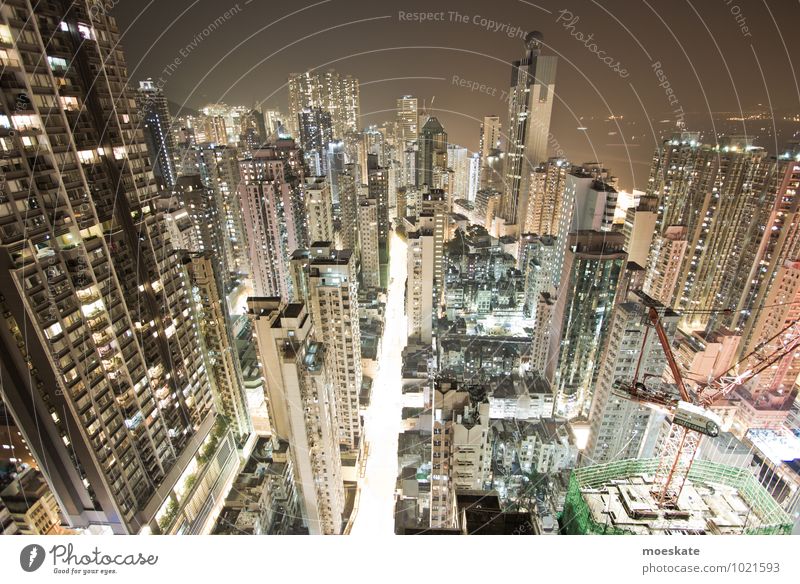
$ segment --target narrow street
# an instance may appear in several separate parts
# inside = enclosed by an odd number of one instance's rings
[[[365,475],[361,482],[355,518],[351,533],[355,535],[391,535],[394,531],[394,495],[397,472],[397,449],[403,403],[401,376],[401,353],[406,344],[407,334],[404,300],[406,273],[406,243],[394,233],[391,239],[390,276],[384,333],[378,373],[374,381],[371,402],[365,417],[365,437],[368,447]]]

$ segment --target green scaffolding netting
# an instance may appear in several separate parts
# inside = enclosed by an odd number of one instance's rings
[[[560,518],[563,533],[574,535],[597,534],[622,535],[632,532],[610,525],[596,523],[582,494],[583,489],[596,489],[614,480],[639,475],[654,475],[660,460],[652,457],[651,459],[630,459],[576,469],[571,476],[563,513]],[[746,529],[745,534],[790,534],[792,527],[792,520],[750,472],[745,469],[733,467],[702,460],[694,461],[688,477],[694,483],[714,483],[736,488],[741,496],[759,519],[760,524]]]

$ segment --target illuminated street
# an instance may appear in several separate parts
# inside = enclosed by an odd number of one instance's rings
[[[397,455],[398,437],[401,427],[401,412],[403,405],[401,374],[401,353],[407,341],[406,319],[404,311],[404,292],[406,276],[406,243],[394,234],[391,240],[390,280],[386,312],[385,327],[379,369],[373,387],[371,402],[365,418],[365,437],[368,447],[365,476],[362,482],[356,517],[351,533],[358,535],[380,534],[389,535],[394,532],[394,494],[397,471]]]

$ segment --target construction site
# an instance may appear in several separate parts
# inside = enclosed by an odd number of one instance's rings
[[[604,535],[740,534],[763,535],[791,534],[793,520],[775,501],[752,474],[746,470],[702,460],[694,461],[678,497],[666,506],[659,500],[656,477],[660,458],[626,460],[576,469],[571,477],[563,513],[560,518],[560,533],[571,535]]]

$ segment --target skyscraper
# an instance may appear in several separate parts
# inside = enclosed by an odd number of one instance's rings
[[[296,147],[293,140],[278,140],[264,149],[254,152],[252,156],[240,161],[241,182],[239,186],[239,192],[248,242],[248,253],[252,283],[257,296],[279,296],[286,299],[293,298],[288,269],[288,261],[295,250],[307,248],[308,239],[303,168],[300,152]]]
[[[598,367],[608,331],[618,285],[627,262],[627,256],[623,250],[624,236],[620,233],[586,231],[570,235],[559,287],[553,322],[553,330],[558,336],[559,352],[553,383],[557,396],[557,412],[570,418],[589,414]]]
[[[330,381],[333,385],[335,394],[339,441],[343,448],[349,451],[357,450],[361,434],[358,399],[362,381],[361,352],[358,305],[358,285],[355,262],[352,250],[333,250],[328,243],[313,244],[309,250],[307,279],[308,303],[319,338],[325,339],[326,361]]]
[[[665,227],[662,233],[655,236],[648,259],[648,269],[646,273],[643,289],[650,296],[665,305],[673,304],[676,292],[676,286],[680,275],[682,262],[687,252],[687,227],[678,225]]]
[[[397,99],[398,144],[397,147],[404,151],[408,144],[416,142],[418,138],[418,101],[416,97],[408,95]]]
[[[623,231],[626,242],[625,246],[629,261],[634,262],[640,266],[646,267],[654,235],[658,212],[658,198],[651,196],[643,196],[637,205],[631,206],[627,211]]]
[[[381,286],[385,288],[388,284],[389,242],[390,225],[389,214],[389,170],[378,165],[378,156],[370,153],[367,158],[368,197],[376,202],[378,227],[379,256],[381,267]]]
[[[727,323],[711,311],[735,309],[750,287],[750,270],[755,260],[778,190],[767,188],[775,164],[767,158],[763,149],[754,147],[743,137],[729,137],[714,145],[702,145],[694,134],[683,133],[665,141],[656,152],[650,178],[648,194],[659,197],[660,204],[653,249],[667,247],[668,234],[674,235],[676,228],[685,229],[686,252],[681,259],[672,299],[659,298],[664,304],[690,311],[685,318],[695,330]],[[665,262],[664,256],[651,253],[649,271],[656,269],[656,262]],[[658,279],[649,275],[649,282]]]
[[[417,187],[428,185],[429,188],[443,188],[447,168],[448,136],[438,119],[430,115],[421,129],[418,140],[418,150],[416,156]]]
[[[570,170],[570,164],[563,158],[551,158],[544,163],[536,167],[532,172],[529,186],[529,199],[525,221],[525,233],[533,233],[541,235],[557,235],[559,231],[559,226],[564,215],[572,212],[572,208],[565,200],[566,177]]]
[[[575,232],[583,230],[609,231],[612,229],[617,202],[618,194],[615,188],[601,179],[595,179],[588,183],[583,183],[583,188],[576,189],[574,193],[572,220],[570,231]]]
[[[3,10],[0,26],[10,36],[31,41],[14,45],[19,67],[4,70],[5,87],[35,87],[24,108],[6,113],[17,132],[2,138],[6,161],[30,179],[23,189],[17,181],[8,181],[4,196],[20,204],[3,206],[0,263],[0,346],[3,397],[48,481],[70,526],[103,525],[118,533],[201,529],[209,511],[187,513],[195,495],[179,498],[182,474],[191,467],[199,473],[222,473],[232,449],[220,454],[223,465],[213,467],[196,457],[200,445],[211,435],[219,446],[229,443],[230,433],[217,418],[208,374],[202,365],[200,338],[183,312],[190,309],[189,285],[166,235],[164,221],[156,209],[156,188],[130,90],[115,21],[89,1],[78,1],[62,16],[62,3],[46,2],[31,12],[25,5],[15,6],[13,19]],[[60,99],[77,103],[80,107],[40,110],[38,96],[60,96],[65,86],[78,89]],[[44,54],[57,40],[59,56]],[[41,63],[49,64],[50,74],[40,75]]]
[[[295,475],[295,483],[300,490],[303,519],[311,534],[341,534],[344,509],[344,496],[336,405],[336,392],[329,368],[330,361],[326,355],[327,345],[320,342],[307,307],[301,303],[286,304],[275,298],[249,298],[248,304],[266,383],[270,417],[275,439],[288,442]]]
[[[450,170],[452,171],[449,183],[449,191],[452,199],[469,199],[471,160],[469,152],[466,148],[453,144],[448,144],[447,149],[447,160]]]
[[[583,456],[591,464],[603,463],[640,457],[652,457],[654,452],[641,452],[642,447],[647,444],[653,444],[656,440],[647,440],[647,434],[656,434],[664,415],[655,413],[653,409],[629,399],[613,394],[612,387],[617,380],[629,385],[635,381],[646,383],[647,387],[677,394],[677,388],[665,383],[661,378],[667,364],[666,357],[655,332],[647,319],[647,312],[651,306],[658,310],[661,322],[670,341],[675,332],[679,315],[638,291],[631,294],[615,309],[609,328],[608,340],[599,365],[600,371],[589,418],[591,425],[589,440]]]
[[[231,335],[226,302],[220,291],[222,278],[219,272],[219,266],[215,263],[218,256],[210,252],[192,254],[184,254],[181,261],[186,273],[186,279],[191,285],[192,300],[191,304],[194,323],[199,332],[201,353],[204,359],[204,365],[209,374],[217,410],[226,417],[237,437],[241,439],[247,436],[252,430],[243,390],[244,384],[238,358]]]
[[[424,343],[429,343],[432,338],[434,321],[438,316],[438,309],[444,293],[444,246],[448,226],[447,201],[444,191],[436,189],[423,196],[417,217],[406,217],[405,222],[408,235],[406,302],[407,324],[409,337],[414,337]]]
[[[333,140],[331,114],[327,111],[320,108],[305,108],[298,114],[299,142],[312,173],[319,176],[327,174],[327,158],[328,146]]]
[[[330,113],[334,138],[343,139],[348,132],[357,132],[360,119],[360,96],[358,80],[349,75],[341,75],[332,69],[325,72],[292,73],[288,80],[290,116],[290,129],[297,135],[298,130],[298,116],[301,111],[308,108],[319,108]]]
[[[345,170],[337,175],[337,182],[339,186],[339,207],[340,211],[339,236],[342,249],[357,249],[359,236],[358,215],[358,207],[359,203],[355,164],[350,163],[345,166]]]
[[[480,142],[480,154],[482,163],[485,163],[486,159],[490,156],[492,152],[500,148],[501,140],[501,124],[500,117],[495,114],[490,116],[485,116],[481,125]]]
[[[360,270],[361,284],[364,289],[377,289],[381,287],[381,275],[377,201],[368,197],[363,197],[357,207],[357,239],[361,269]]]
[[[547,160],[549,129],[555,90],[556,56],[541,56],[541,33],[534,31],[526,36],[526,55],[521,59],[513,62],[509,95],[509,119],[508,142],[505,164],[503,216],[509,230],[518,232],[520,223],[525,221],[527,212],[528,183],[531,172],[538,164]]]
[[[177,175],[175,161],[176,151],[172,131],[172,124],[167,100],[162,89],[156,86],[152,79],[140,82],[136,97],[137,107],[143,122],[145,132],[145,138],[153,165],[153,172],[159,184],[168,189],[173,189]]]
[[[235,278],[250,273],[247,242],[239,191],[240,176],[237,149],[229,146],[216,146],[211,143],[192,146],[192,154],[197,162],[196,167],[206,187],[212,189],[219,219],[219,228],[221,233],[225,270]]]
[[[308,236],[310,242],[328,242],[333,244],[334,240],[333,209],[330,186],[327,178],[318,176],[306,179],[305,189],[307,204]]]

